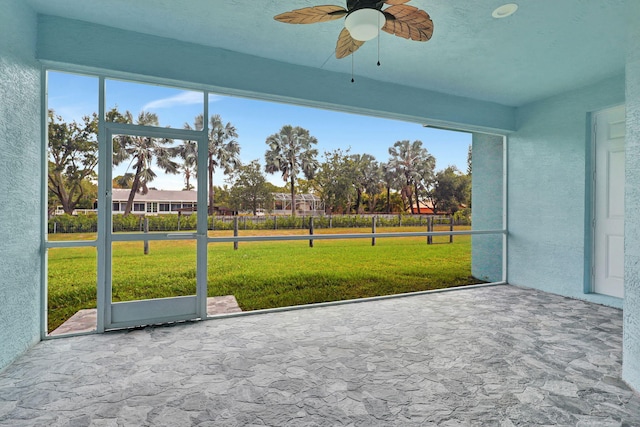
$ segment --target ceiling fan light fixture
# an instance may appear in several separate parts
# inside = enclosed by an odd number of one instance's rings
[[[379,34],[379,30],[383,27],[386,22],[386,19],[383,13],[376,9],[368,8],[363,8],[352,12],[345,18],[345,26],[353,39],[360,41],[367,41],[373,39]]]
[[[517,11],[518,7],[518,5],[514,3],[508,3],[510,4],[505,4],[495,9],[492,13],[493,17],[498,19],[505,18],[512,15],[513,14]]]

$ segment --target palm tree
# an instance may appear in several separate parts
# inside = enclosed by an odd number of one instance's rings
[[[302,171],[306,179],[312,179],[319,166],[317,159],[318,150],[311,147],[318,142],[316,138],[310,135],[309,131],[300,127],[293,127],[290,125],[284,125],[279,132],[270,136],[266,139],[266,143],[269,147],[265,154],[265,158],[266,164],[265,169],[267,173],[271,173],[282,172],[282,177],[284,181],[290,183],[292,216],[295,216],[295,183],[298,175]]]
[[[193,190],[194,186],[190,182],[192,174],[197,168],[197,143],[194,141],[186,140],[176,148],[176,154],[182,159],[183,163],[180,168],[184,172],[185,180],[185,185],[184,190],[188,191]],[[188,127],[188,124],[184,125]]]
[[[380,169],[382,180],[385,186],[386,192],[386,212],[388,215],[391,211],[391,206],[390,202],[391,190],[396,188],[398,185],[398,177],[396,172],[392,166],[388,163],[380,163]]]
[[[145,195],[148,190],[147,185],[155,179],[157,175],[152,169],[154,163],[167,173],[178,173],[178,164],[172,160],[176,151],[169,146],[173,142],[168,139],[132,136],[122,136],[117,139],[117,144],[114,144],[114,152],[113,161],[116,166],[126,160],[131,159],[134,171],[131,183],[131,189],[125,209],[124,215],[130,215],[136,193],[140,192]],[[138,116],[136,121],[137,125],[156,126],[160,125],[156,114],[143,111]],[[131,113],[127,110],[122,117],[129,123],[133,122]]]
[[[435,164],[435,159],[426,149],[422,147],[422,142],[417,140],[412,143],[406,139],[402,141],[397,141],[393,146],[389,148],[389,153],[391,157],[387,166],[396,171],[396,176],[402,181],[403,193],[409,200],[410,207],[412,192],[415,196],[416,208],[420,214],[419,195],[419,188],[427,189],[433,179]]]
[[[239,158],[240,148],[238,141],[236,139],[238,136],[236,128],[229,122],[224,124],[220,115],[216,115],[210,116],[208,138],[208,198],[209,202],[208,211],[208,215],[213,215],[214,209],[214,195],[213,174],[217,168],[222,168],[225,174],[229,174],[238,168],[241,163]],[[194,121],[194,128],[185,123],[185,129],[189,129],[202,130],[204,123],[203,115],[197,115]]]

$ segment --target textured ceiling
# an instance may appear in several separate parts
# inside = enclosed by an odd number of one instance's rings
[[[425,10],[431,15],[435,26],[433,38],[425,43],[410,41],[382,33],[380,39],[380,55],[381,67],[377,67],[377,40],[367,42],[355,55],[355,75],[382,81],[516,106],[598,81],[624,72],[625,43],[626,39],[625,0],[516,0],[520,8],[513,16],[503,19],[492,19],[491,12],[507,0],[413,0],[410,4]],[[290,63],[345,73],[351,73],[351,57],[337,60],[334,55],[335,44],[344,20],[307,25],[289,25],[272,20],[274,15],[293,9],[321,4],[343,5],[343,1],[317,0],[109,0],[27,0],[37,12],[65,17],[239,52]]]

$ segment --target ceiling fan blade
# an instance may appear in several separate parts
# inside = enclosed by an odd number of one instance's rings
[[[383,31],[401,37],[417,41],[427,41],[432,37],[433,31],[433,23],[429,15],[424,11],[415,7],[406,5],[394,5],[385,9],[383,12],[387,18],[385,25],[382,28]]]
[[[336,47],[336,58],[340,59],[345,57],[355,52],[358,48],[364,44],[364,41],[355,40],[351,36],[349,31],[344,27],[339,36]]]
[[[308,24],[329,21],[339,19],[343,17],[347,14],[347,10],[341,6],[331,5],[324,5],[320,6],[316,6],[298,9],[283,13],[275,16],[274,19],[281,22],[293,24]]]
[[[384,3],[390,5],[398,5],[407,3],[411,0],[385,0]]]

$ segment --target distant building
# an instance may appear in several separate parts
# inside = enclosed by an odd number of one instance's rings
[[[181,191],[155,190],[151,189],[146,194],[136,193],[131,212],[131,213],[141,215],[176,214],[180,213],[187,214],[197,211],[197,191]],[[112,210],[113,214],[124,214],[131,189],[112,189]],[[97,212],[97,201],[92,209],[75,209],[73,215],[92,213]],[[61,215],[65,213],[59,205],[53,215]]]
[[[410,213],[413,214],[418,214],[433,215],[435,214],[432,203],[428,202],[425,202],[421,201],[419,205],[414,204],[413,202],[410,208]]]
[[[295,194],[295,209],[297,213],[311,215],[319,215],[324,214],[324,204],[320,198],[313,194]],[[273,193],[273,205],[272,214],[290,214],[292,201],[290,193]]]
[[[150,189],[146,194],[136,193],[132,208],[131,213],[141,215],[184,214],[190,214],[197,211],[197,191],[184,191],[156,190]],[[319,215],[324,213],[324,205],[319,197],[312,194],[296,194],[296,212],[300,214],[313,215]],[[273,214],[291,214],[291,195],[286,193],[273,193],[273,204],[270,211]],[[112,189],[112,214],[123,214],[130,194],[130,189]],[[214,213],[218,215],[234,215],[236,212],[224,206],[214,205]],[[73,215],[92,213],[97,212],[97,201],[93,209],[80,209],[74,210]],[[65,213],[59,205],[53,215],[61,215]],[[259,209],[259,215],[265,215],[265,209]]]
[[[413,214],[438,215],[449,215],[449,212],[439,211],[434,213],[433,204],[430,202],[425,202],[421,201],[419,205],[419,211],[414,202],[410,207],[410,213]],[[458,209],[464,209],[468,206],[464,204],[460,204]]]
[[[180,212],[192,212],[197,210],[197,191],[192,191],[148,190],[147,194],[136,193],[131,212],[135,214],[176,214]],[[124,213],[131,189],[112,189],[112,210],[114,214],[120,214]]]

